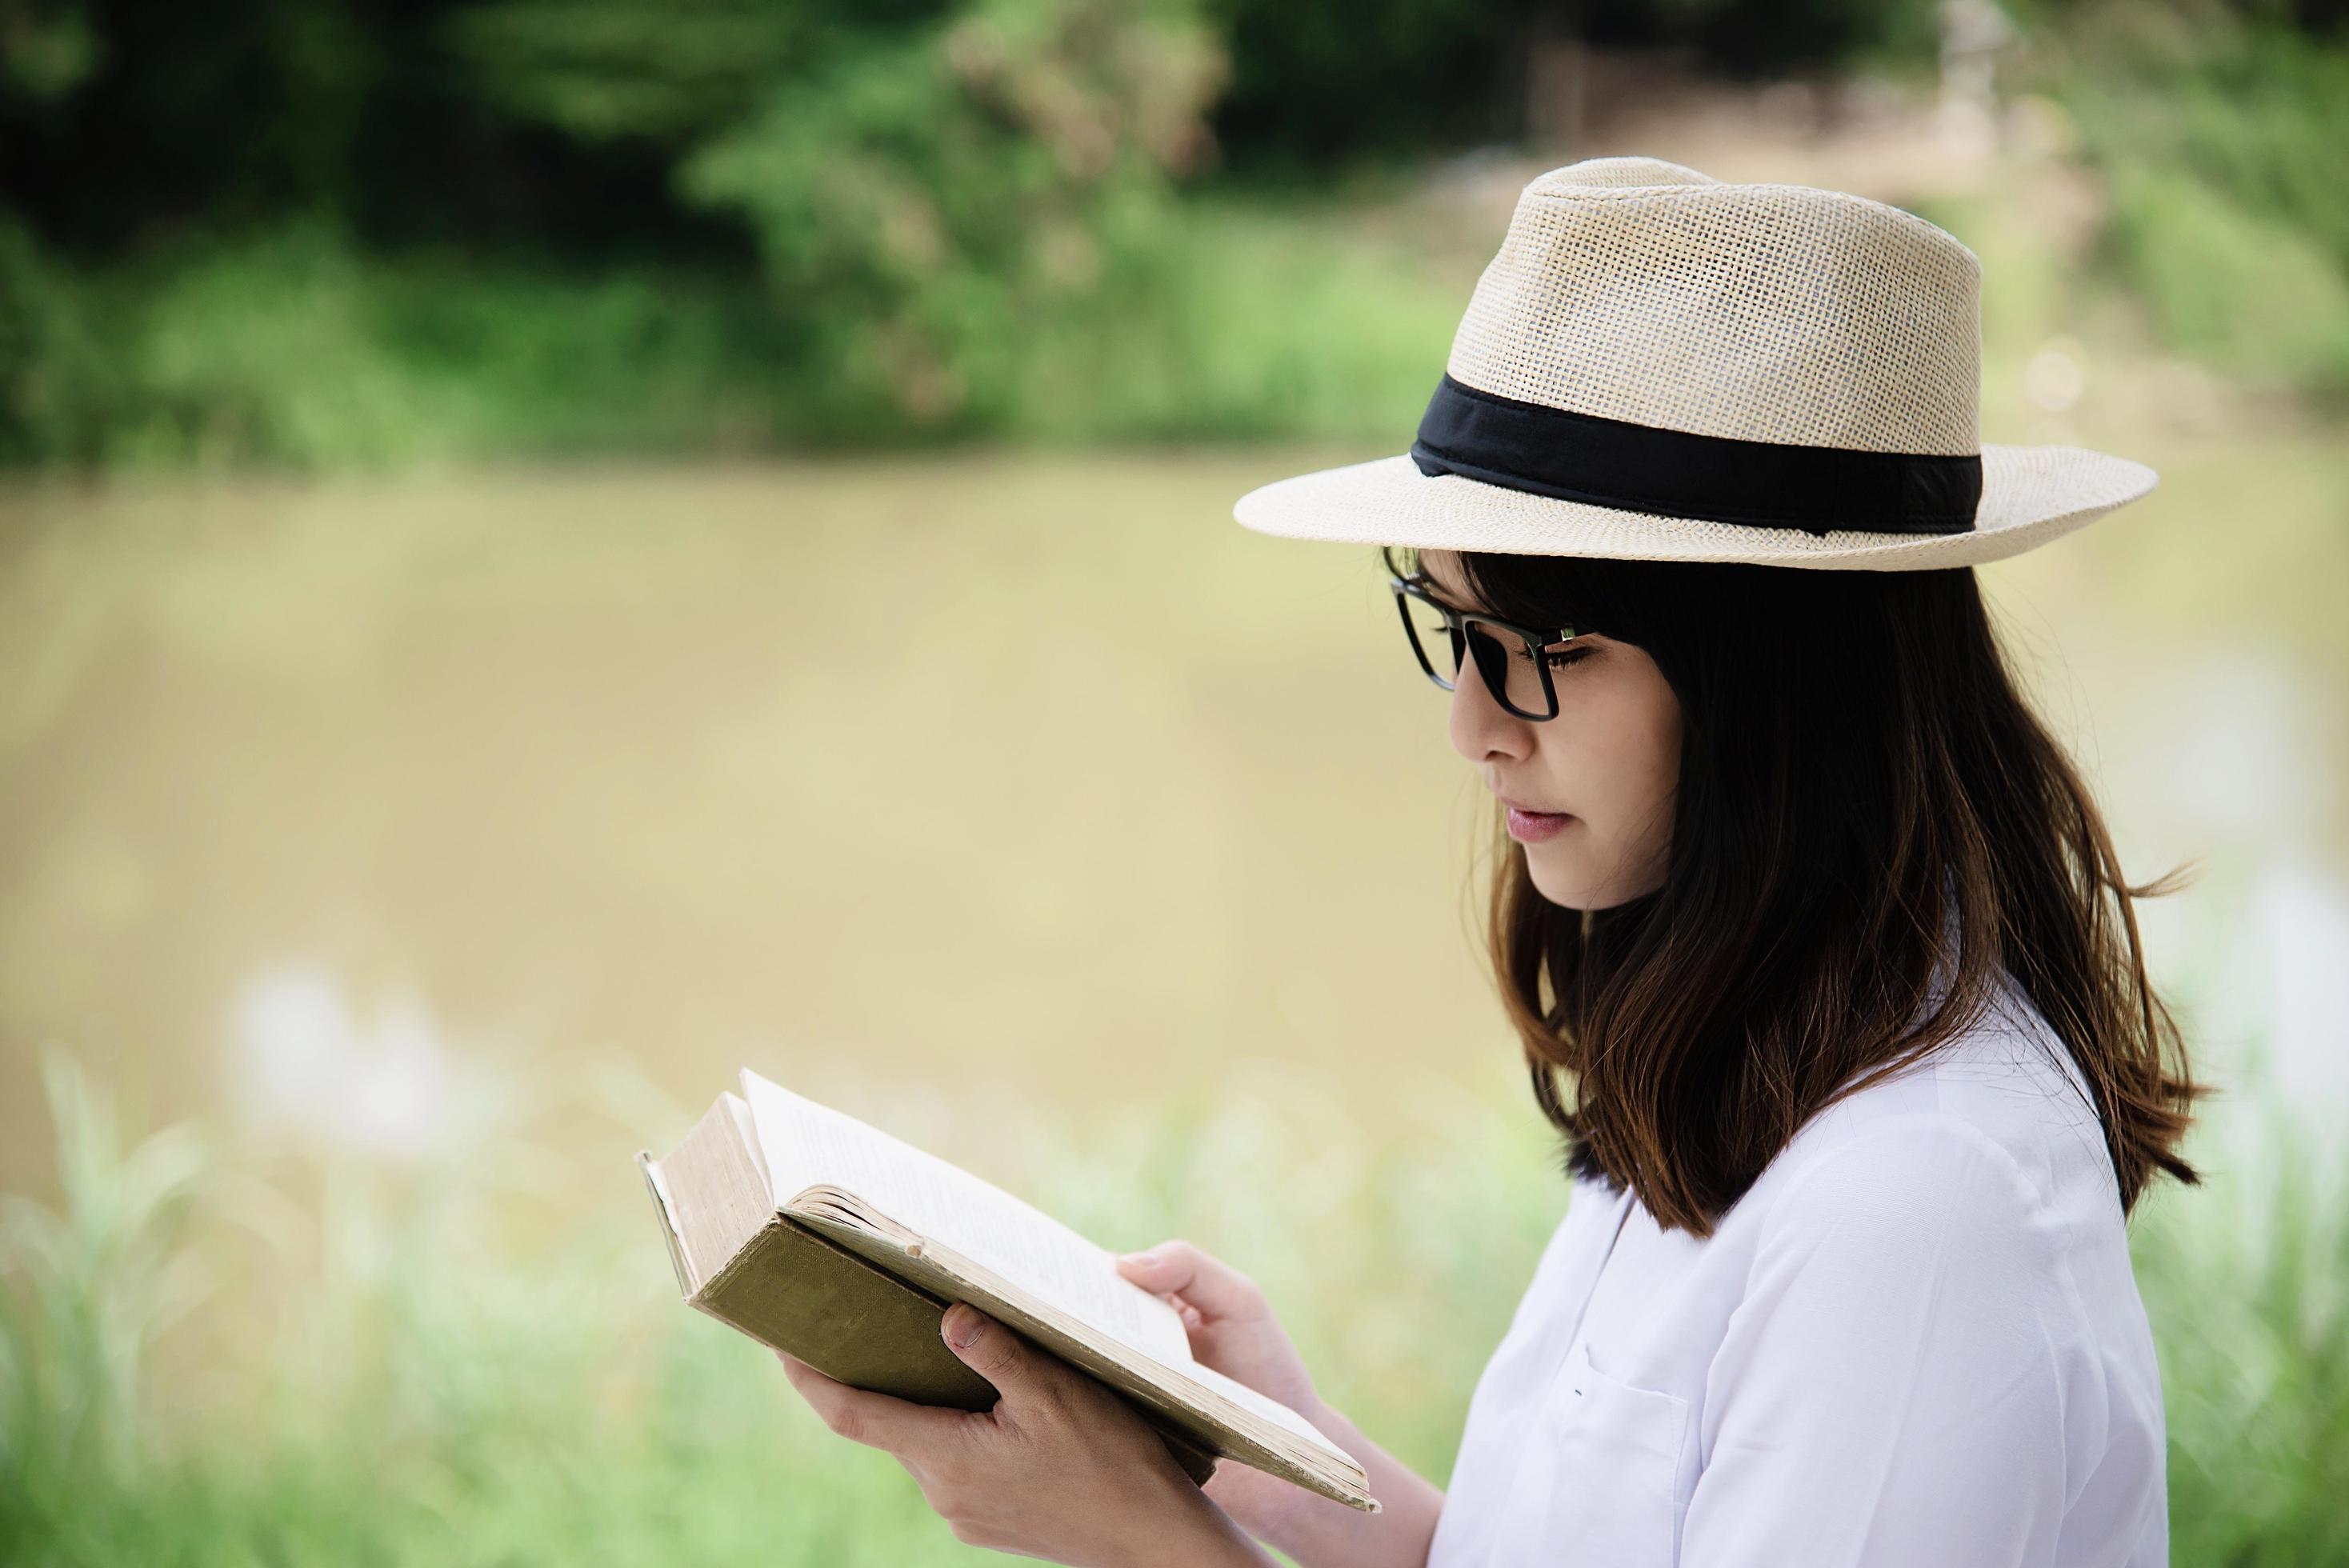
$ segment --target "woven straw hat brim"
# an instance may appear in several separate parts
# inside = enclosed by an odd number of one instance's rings
[[[1954,567],[2010,557],[2075,530],[2155,489],[2159,477],[2146,465],[2085,448],[1981,444],[1983,487],[1973,531],[1945,535],[1834,530],[1820,536],[1793,530],[1634,512],[1535,494],[1447,474],[1425,476],[1408,455],[1387,458],[1281,480],[1245,494],[1234,506],[1237,521],[1266,534],[1336,542],[1469,551],[1885,571]]]

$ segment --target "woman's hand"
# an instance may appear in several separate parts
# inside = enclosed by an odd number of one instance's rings
[[[1253,1279],[1186,1242],[1177,1240],[1117,1258],[1119,1270],[1126,1278],[1170,1300],[1182,1314],[1195,1360],[1294,1409],[1317,1426],[1322,1424],[1322,1405],[1301,1358]],[[1315,1496],[1294,1484],[1249,1467],[1225,1462],[1205,1486],[1205,1493],[1252,1535],[1276,1542],[1290,1512]]]
[[[891,1452],[919,1484],[926,1499],[963,1542],[1088,1568],[1133,1568],[1174,1563],[1270,1568],[1272,1562],[1179,1468],[1157,1432],[1109,1388],[966,1305],[957,1305],[942,1319],[942,1333],[950,1349],[999,1391],[998,1405],[983,1414],[925,1405],[851,1387],[779,1351],[792,1383],[834,1433]]]

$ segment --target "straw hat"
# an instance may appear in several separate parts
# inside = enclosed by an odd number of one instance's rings
[[[1876,570],[1947,568],[2002,558],[2054,540],[2153,490],[2158,476],[2144,464],[2078,447],[1986,445],[1979,440],[1980,262],[1957,238],[1911,213],[1864,197],[1787,183],[1729,183],[1655,158],[1607,156],[1546,172],[1525,187],[1499,253],[1481,276],[1410,453],[1288,479],[1248,492],[1234,507],[1240,523],[1272,535],[1458,550]]]

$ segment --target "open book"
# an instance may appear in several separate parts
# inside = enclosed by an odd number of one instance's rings
[[[1219,1458],[1232,1459],[1365,1511],[1379,1511],[1361,1466],[1292,1409],[1194,1360],[1176,1309],[1117,1272],[1113,1255],[1040,1211],[958,1167],[743,1069],[741,1096],[724,1092],[675,1150],[660,1161],[638,1152],[684,1296],[691,1305],[841,1381],[926,1404],[986,1410],[997,1392],[944,1345],[939,1322],[949,1305],[965,1301],[1118,1391],[1155,1427],[1194,1480],[1205,1482]]]

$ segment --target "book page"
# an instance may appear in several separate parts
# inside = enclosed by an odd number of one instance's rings
[[[738,1133],[742,1146],[751,1162],[756,1166],[759,1179],[771,1192],[771,1180],[763,1163],[764,1156],[757,1133],[755,1121],[750,1108],[743,1099],[727,1091],[721,1097]]]
[[[1135,1398],[1144,1407],[1173,1418],[1193,1441],[1351,1506],[1378,1510],[1361,1464],[1294,1410],[1195,1361],[1178,1367],[1133,1351],[934,1239],[925,1238],[919,1253],[903,1252],[900,1242],[876,1227],[878,1213],[829,1184],[808,1189],[786,1211],[850,1250],[936,1296],[969,1301],[1073,1365]]]
[[[1193,1362],[1182,1368],[1185,1374],[1260,1418],[1292,1434],[1308,1446],[1337,1456],[1351,1467],[1358,1463],[1296,1410],[1203,1364]]]
[[[1172,1305],[1117,1273],[1113,1255],[1047,1214],[967,1171],[833,1109],[802,1098],[746,1068],[740,1074],[778,1205],[812,1185],[831,1185],[845,1190],[908,1229],[956,1250],[1112,1338],[1177,1368],[1192,1368],[1186,1331]]]

